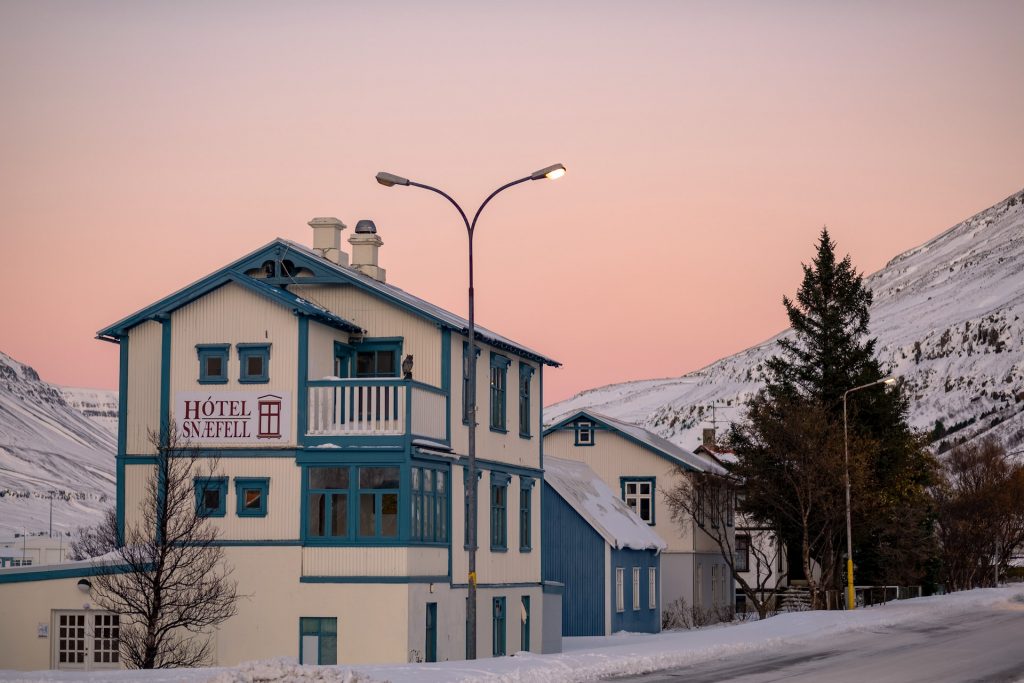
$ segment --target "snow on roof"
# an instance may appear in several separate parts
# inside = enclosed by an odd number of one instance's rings
[[[655,549],[660,552],[667,547],[666,543],[622,501],[594,471],[584,463],[547,456],[544,461],[544,480],[615,549],[627,548],[637,550]]]

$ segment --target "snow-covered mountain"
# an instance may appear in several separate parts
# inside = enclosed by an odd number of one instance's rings
[[[52,500],[54,532],[68,531],[98,521],[104,508],[112,505],[115,487],[116,421],[116,395],[100,390],[61,389],[42,381],[34,369],[0,353],[0,536],[10,536],[14,533],[47,531]],[[111,403],[113,407],[114,429],[109,426]]]
[[[992,433],[1011,447],[1024,442],[1024,190],[953,227],[924,244],[899,255],[865,280],[874,293],[870,333],[878,338],[878,354],[906,383],[912,402],[912,425],[934,433],[936,446],[943,448],[958,440]],[[763,343],[678,378],[635,381],[588,390],[544,410],[547,424],[584,407],[644,426],[685,447],[698,446],[702,428],[716,424],[719,430],[742,416],[742,406],[760,388],[764,361],[779,352],[776,340],[792,333],[787,330]]]

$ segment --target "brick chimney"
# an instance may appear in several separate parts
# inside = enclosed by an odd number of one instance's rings
[[[313,250],[324,258],[340,265],[348,265],[348,256],[340,248],[341,233],[347,226],[341,221],[334,217],[315,217],[307,223],[314,230],[313,243]]]
[[[353,235],[347,240],[352,246],[352,267],[369,276],[381,282],[386,282],[386,271],[378,265],[379,248],[383,243],[377,232],[374,222],[368,219],[358,221]]]

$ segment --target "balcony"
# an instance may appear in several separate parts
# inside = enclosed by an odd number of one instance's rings
[[[338,379],[309,381],[306,434],[312,437],[362,436],[402,436],[408,434],[429,439],[443,440],[447,439],[447,391],[412,380],[394,379]]]

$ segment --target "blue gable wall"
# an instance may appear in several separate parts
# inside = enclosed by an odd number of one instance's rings
[[[564,584],[562,607],[562,631],[565,636],[604,635],[605,580],[604,561],[604,539],[549,486],[545,483],[542,490],[542,578],[547,581],[557,581]]]
[[[660,592],[660,557],[652,550],[636,550],[624,549],[611,551],[611,569],[612,577],[608,599],[609,603],[612,607],[612,632],[624,631],[656,633],[660,631],[660,594],[655,596],[655,609],[649,608],[649,580],[648,569],[653,566],[657,571],[656,591]],[[624,569],[624,611],[615,612],[615,570],[620,567]],[[634,567],[640,567],[640,610],[633,610],[633,592],[632,573]]]

